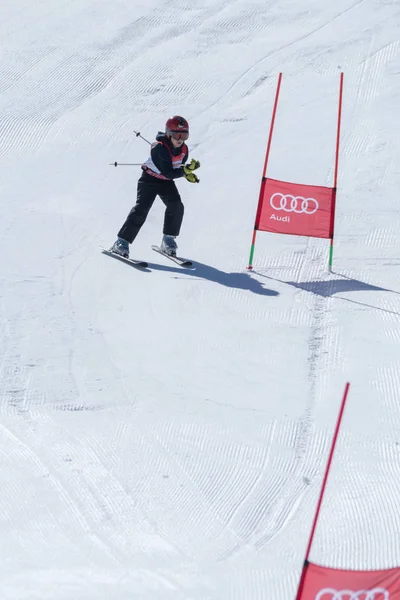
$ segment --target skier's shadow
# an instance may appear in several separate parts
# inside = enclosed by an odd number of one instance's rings
[[[184,274],[197,278],[211,281],[227,287],[238,289],[247,290],[253,293],[266,296],[278,296],[279,292],[264,287],[262,283],[256,279],[251,277],[248,273],[235,272],[231,273],[225,272],[208,265],[195,261],[193,264],[193,269],[184,269],[180,267],[174,267],[166,266],[156,263],[149,263],[149,268],[155,270],[179,274],[181,276]]]

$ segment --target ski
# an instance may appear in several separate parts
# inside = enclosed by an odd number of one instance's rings
[[[103,248],[102,249],[102,253],[115,258],[123,262],[125,262],[135,267],[143,269],[148,268],[148,264],[146,261],[136,260],[131,258],[127,258],[120,255],[116,253],[111,250],[107,250]]]
[[[169,255],[162,251],[160,247],[152,244],[151,248],[156,252],[157,252],[162,255],[174,262],[180,266],[185,268],[189,268],[193,265],[192,261],[184,259],[180,257],[174,256]]]

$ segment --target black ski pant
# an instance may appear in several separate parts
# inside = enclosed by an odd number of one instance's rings
[[[179,235],[184,213],[184,207],[177,188],[173,180],[162,180],[147,174],[143,173],[138,182],[137,191],[137,202],[128,215],[125,222],[118,233],[118,237],[122,238],[130,243],[134,241],[144,223],[157,195],[161,198],[166,207],[164,220],[163,233],[166,235],[177,236]]]

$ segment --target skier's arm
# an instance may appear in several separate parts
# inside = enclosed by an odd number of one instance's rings
[[[158,169],[162,175],[169,179],[176,179],[184,176],[184,172],[182,167],[178,168],[173,168],[172,163],[171,156],[168,148],[161,144],[157,144],[151,151],[151,157],[154,164]],[[183,164],[187,159],[188,153],[186,150],[186,154],[183,160]]]

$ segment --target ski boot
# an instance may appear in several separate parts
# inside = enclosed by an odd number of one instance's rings
[[[170,256],[176,257],[177,245],[175,240],[175,236],[167,235],[164,234],[163,237],[162,242],[160,247],[161,251]]]
[[[117,254],[126,258],[129,258],[129,243],[125,240],[121,238],[118,237],[110,250],[116,254]]]

